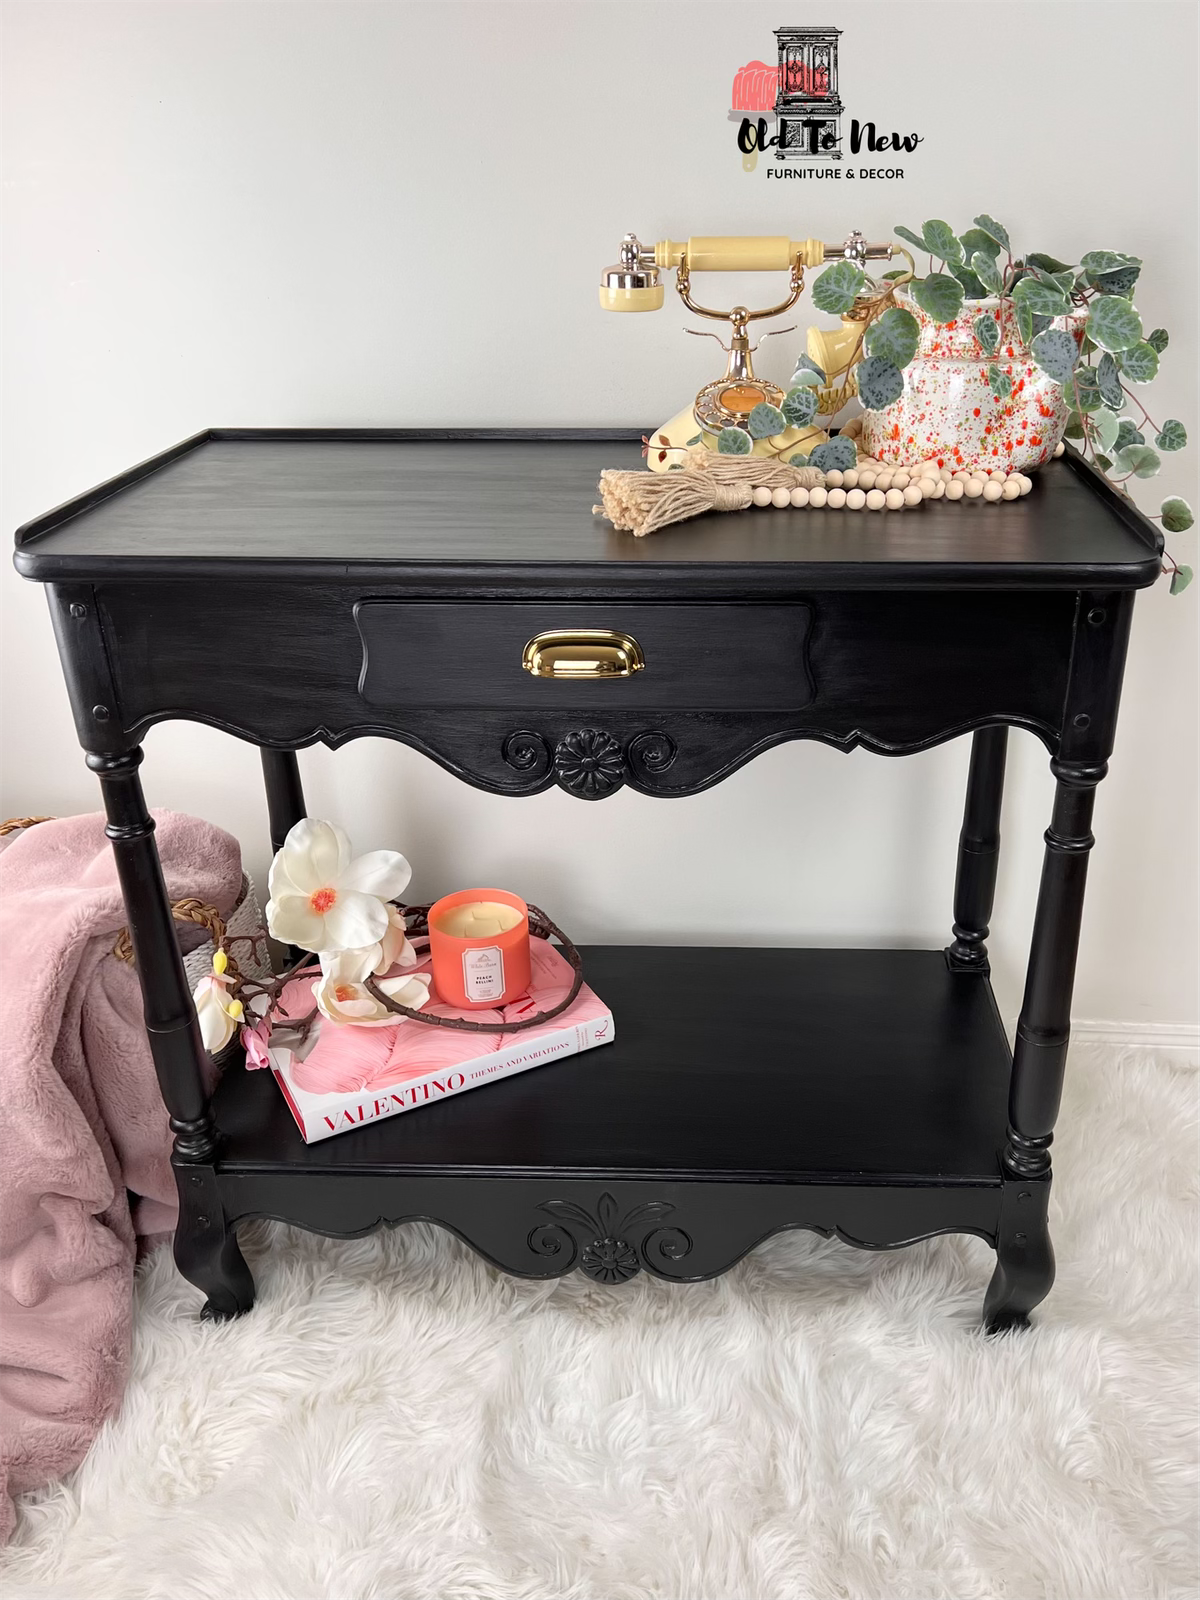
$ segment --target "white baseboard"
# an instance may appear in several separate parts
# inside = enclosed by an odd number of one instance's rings
[[[1071,1019],[1071,1043],[1103,1045],[1121,1049],[1137,1048],[1153,1050],[1168,1058],[1200,1067],[1200,1026],[1178,1023],[1148,1023],[1085,1019]],[[1011,1049],[1015,1040],[1016,1017],[1009,1017],[1006,1022],[1006,1031]]]
[[[1200,1065],[1200,1026],[1181,1023],[1151,1023],[1080,1019],[1073,1019],[1071,1025],[1072,1040],[1082,1043],[1106,1044],[1126,1048],[1147,1048]]]

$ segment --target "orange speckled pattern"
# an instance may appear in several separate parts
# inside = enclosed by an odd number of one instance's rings
[[[864,412],[862,443],[872,456],[891,465],[914,465],[933,458],[953,470],[977,468],[1026,471],[1048,460],[1062,437],[1068,410],[1061,387],[1040,370],[1018,334],[1014,309],[993,299],[966,303],[951,324],[938,324],[913,302],[900,297],[921,325],[918,353],[904,372],[905,393],[886,409]],[[1001,335],[993,356],[987,356],[975,335],[973,324],[981,314],[993,318]],[[1012,381],[1012,395],[1002,400],[993,395],[987,373],[992,362]],[[1054,323],[1081,338],[1083,319],[1069,316]]]

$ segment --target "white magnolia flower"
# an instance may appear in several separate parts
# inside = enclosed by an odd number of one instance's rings
[[[403,915],[395,906],[388,906],[389,926],[381,941],[371,948],[372,961],[370,971],[377,976],[385,975],[393,966],[408,967],[416,966],[420,958],[408,938]]]
[[[227,959],[224,950],[218,949],[213,955],[213,970],[198,983],[193,993],[202,1039],[206,1050],[215,1055],[228,1045],[242,1020],[243,1006],[241,1001],[230,997],[229,990],[230,978],[226,975]]]
[[[365,988],[365,980],[371,973],[375,947],[370,949],[321,954],[322,977],[314,986],[314,995],[319,1010],[330,1022],[340,1025],[373,1026],[393,1026],[404,1020],[391,1013]],[[376,979],[377,987],[393,1001],[415,1010],[421,1009],[429,1002],[429,974],[416,975]]]
[[[269,880],[270,897],[266,909],[268,928],[275,938],[311,951],[361,950],[379,946],[393,931],[386,901],[401,894],[412,876],[408,861],[395,851],[378,850],[352,860],[350,841],[344,831],[333,823],[305,817],[291,829],[271,866]]]

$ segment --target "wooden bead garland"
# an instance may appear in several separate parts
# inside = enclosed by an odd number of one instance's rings
[[[991,503],[1017,498],[1031,491],[1032,479],[1025,474],[977,470],[969,472],[940,468],[933,460],[908,468],[891,468],[871,457],[860,456],[855,468],[825,473],[822,486],[795,490],[786,498],[780,489],[754,488],[750,503],[757,507],[786,506],[867,511],[916,509],[926,498],[977,499]]]
[[[997,503],[1029,494],[1033,481],[1027,474],[979,469],[953,471],[932,460],[910,467],[894,467],[860,454],[853,468],[822,473],[813,467],[792,467],[777,458],[721,455],[699,445],[689,448],[678,472],[662,473],[605,470],[600,479],[601,504],[593,506],[594,514],[607,517],[617,529],[630,531],[639,537],[709,510],[739,510],[751,507],[893,512],[917,509],[926,498]]]

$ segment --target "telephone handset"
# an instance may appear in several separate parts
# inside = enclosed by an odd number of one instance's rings
[[[691,403],[651,436],[646,465],[664,472],[681,459],[680,452],[698,436],[712,450],[723,427],[743,427],[756,404],[781,405],[785,392],[777,385],[754,375],[748,323],[781,316],[795,304],[804,288],[804,270],[845,258],[861,266],[868,260],[891,260],[893,245],[868,243],[859,232],[852,232],[842,245],[764,236],[695,236],[684,242],[663,240],[646,247],[631,233],[622,240],[619,261],[602,272],[599,290],[600,307],[617,313],[658,311],[665,303],[661,271],[675,270],[677,291],[685,307],[697,316],[730,323],[730,344],[719,341],[729,357],[724,375],[703,386]],[[776,305],[753,310],[741,305],[721,311],[698,304],[691,295],[692,271],[785,271],[789,273],[788,295]],[[861,342],[861,320],[852,309],[837,330],[808,329],[807,352],[826,375],[826,387],[819,391],[819,410],[832,416],[855,391],[848,369]],[[807,453],[827,436],[819,427],[794,428],[754,443],[755,453],[774,456],[792,450]]]

